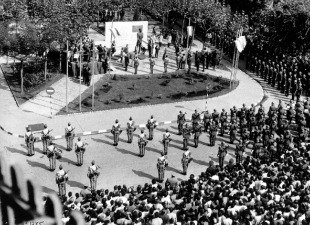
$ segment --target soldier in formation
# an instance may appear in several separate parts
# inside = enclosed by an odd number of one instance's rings
[[[128,122],[127,123],[127,129],[128,143],[132,143],[133,138],[133,134],[135,130],[136,130],[134,120],[133,122],[132,117],[130,117]]]
[[[221,145],[220,143],[218,153],[219,161],[219,165],[222,170],[224,165],[224,160],[227,153],[227,150],[229,146],[224,143],[225,142],[221,142]]]
[[[74,130],[75,128],[72,127],[70,122],[69,122],[67,127],[65,129],[65,136],[67,144],[67,150],[70,151],[72,150],[73,146],[73,140],[75,135]]]
[[[68,180],[68,171],[64,171],[63,167],[61,164],[59,167],[59,171],[57,171],[56,176],[56,183],[58,186],[59,191],[59,195],[62,199],[63,198],[66,196],[66,183]]]
[[[168,153],[169,142],[173,139],[170,138],[171,134],[169,133],[169,129],[166,129],[166,131],[163,135],[163,138],[162,142],[164,147],[164,154],[167,155]]]
[[[148,142],[146,139],[146,133],[145,135],[144,130],[141,130],[141,134],[139,136],[138,140],[139,152],[139,156],[142,157],[145,155],[145,149]]]
[[[164,153],[165,152],[161,152],[161,157],[158,158],[157,162],[158,176],[158,180],[159,182],[163,182],[165,174],[165,170],[168,165],[167,158]]]
[[[188,145],[189,139],[191,135],[191,130],[188,126],[188,124],[185,124],[184,128],[183,129],[183,148],[184,150],[188,150]]]
[[[115,124],[113,124],[111,131],[112,135],[113,133],[114,146],[117,146],[119,141],[119,136],[122,132],[118,119],[115,120]]]
[[[25,135],[25,141],[28,151],[28,156],[33,156],[35,154],[34,147],[34,143],[36,139],[35,138],[32,132],[31,133],[31,128],[29,127],[27,127],[27,131]]]
[[[214,146],[215,144],[216,138],[218,131],[218,127],[215,121],[212,121],[210,128],[209,135],[210,133],[210,146]]]
[[[183,174],[186,175],[187,175],[187,172],[188,166],[192,159],[191,157],[191,153],[188,149],[183,153],[181,162],[182,164],[183,170]]]
[[[42,135],[41,137],[43,145],[43,154],[47,154],[47,148],[49,145],[49,143],[51,140],[50,132],[53,130],[49,130],[46,124],[44,126],[44,130],[42,131]]]
[[[149,131],[149,140],[153,140],[154,134],[154,129],[155,129],[157,125],[156,126],[156,121],[153,116],[153,115],[150,116],[152,117],[148,120],[146,125]]]
[[[183,130],[183,126],[186,121],[185,116],[186,113],[182,113],[182,111],[180,111],[178,116],[177,117],[178,130],[178,134],[181,135]]]
[[[56,159],[62,158],[61,157],[61,155],[62,151],[56,147],[54,143],[51,141],[49,144],[48,148],[47,149],[47,157],[49,158],[50,166],[50,170],[53,171],[56,169]]]
[[[83,164],[83,157],[86,150],[85,146],[89,144],[83,142],[82,140],[81,142],[81,137],[78,137],[78,141],[75,145],[75,151],[77,158],[77,166],[82,166]]]
[[[95,165],[95,161],[93,160],[91,163],[92,165],[88,167],[88,171],[87,175],[90,180],[90,187],[92,192],[96,191],[97,183],[97,179],[100,174],[99,170],[100,168],[99,166]]]
[[[202,128],[199,124],[198,122],[194,123],[193,124],[193,128],[194,140],[194,144],[195,148],[197,148],[199,143],[199,138],[202,132]]]

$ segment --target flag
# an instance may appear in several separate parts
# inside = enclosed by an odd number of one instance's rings
[[[245,36],[241,36],[235,40],[235,43],[238,51],[241,52],[243,51],[246,45],[246,41]]]
[[[119,31],[115,28],[110,28],[110,30],[114,38],[116,38],[116,36],[120,36],[120,35]]]

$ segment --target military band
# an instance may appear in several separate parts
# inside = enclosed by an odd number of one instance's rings
[[[90,185],[91,191],[96,191],[97,183],[97,179],[100,174],[99,170],[100,168],[99,166],[95,165],[95,161],[94,160],[90,163],[93,165],[89,166],[87,175],[90,180]]]
[[[59,196],[63,198],[64,197],[66,196],[66,183],[68,180],[68,172],[67,172],[63,170],[63,166],[61,164],[59,167],[59,171],[57,171],[56,176],[56,183],[58,186],[59,192]]]
[[[139,136],[138,140],[139,152],[139,156],[142,157],[145,155],[145,149],[148,142],[146,139],[146,133],[145,135],[144,130],[141,130],[141,134]]]
[[[188,150],[187,150],[183,153],[181,162],[182,164],[183,170],[183,174],[186,175],[187,173],[188,166],[192,159],[191,156],[191,152]]]
[[[127,123],[127,133],[128,141],[126,142],[131,143],[132,143],[133,138],[133,134],[136,129],[135,127],[135,123],[132,119],[132,117],[130,117],[128,122]]]
[[[49,130],[46,124],[44,126],[44,130],[42,131],[42,135],[41,137],[43,145],[43,154],[47,154],[47,148],[49,145],[50,140],[51,142],[51,137],[49,133],[53,130]]]
[[[168,153],[169,142],[173,139],[170,138],[171,134],[170,134],[168,129],[165,130],[167,131],[163,134],[163,138],[162,142],[164,147],[164,154],[167,155]]]
[[[158,176],[158,180],[159,182],[163,182],[165,174],[165,170],[168,165],[167,158],[164,153],[165,152],[161,152],[161,157],[159,157],[157,162]]]
[[[86,150],[85,146],[89,144],[83,142],[82,140],[81,142],[81,137],[78,137],[78,141],[75,145],[75,151],[77,158],[77,166],[82,166],[83,164],[83,157]]]
[[[67,144],[67,150],[70,151],[73,149],[73,140],[75,135],[74,130],[75,128],[72,127],[70,122],[69,122],[67,127],[65,129],[65,136]]]
[[[151,117],[147,122],[146,127],[148,128],[149,132],[149,140],[153,140],[154,136],[154,129],[155,129],[157,125],[156,126],[156,121],[153,116],[152,114]]]
[[[25,135],[25,141],[27,148],[28,152],[28,156],[33,156],[35,154],[34,147],[34,143],[36,139],[35,138],[32,132],[31,133],[31,128],[29,127],[27,127],[27,131]]]
[[[114,123],[111,130],[112,135],[113,133],[114,146],[117,146],[119,141],[119,135],[120,135],[122,131],[120,127],[120,125],[118,119],[116,119],[115,121],[115,125]]]

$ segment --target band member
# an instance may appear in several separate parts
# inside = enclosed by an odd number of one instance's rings
[[[156,119],[155,121],[152,114],[151,117],[148,121],[146,125],[146,126],[149,130],[149,140],[152,140],[154,136],[154,129],[155,129],[157,125],[156,124]]]
[[[119,141],[119,135],[121,134],[122,130],[120,128],[120,124],[117,122],[119,122],[117,118],[115,121],[115,123],[112,127],[111,133],[113,134],[114,140],[114,146],[117,146]]]
[[[185,124],[185,127],[183,129],[183,149],[186,150],[188,149],[188,142],[191,135],[191,130],[188,126],[188,124]]]
[[[132,117],[130,117],[128,122],[127,123],[127,129],[128,143],[132,143],[133,138],[133,134],[136,129],[134,126],[135,124],[133,120],[132,121]]]
[[[89,166],[87,176],[89,177],[90,181],[91,191],[96,191],[97,183],[97,179],[100,174],[100,172],[98,171],[100,167],[96,165],[95,166],[95,162],[94,160],[90,163],[93,165]]]
[[[186,150],[183,154],[181,162],[182,162],[183,170],[183,174],[186,175],[187,173],[188,166],[191,160],[192,160],[191,156],[191,152],[188,150]]]
[[[198,146],[199,140],[199,136],[200,136],[202,132],[202,127],[198,124],[200,123],[194,123],[193,126],[194,142],[194,145],[196,149]]]
[[[74,133],[74,129],[76,129],[72,127],[70,121],[68,124],[68,127],[65,128],[65,136],[67,144],[67,150],[70,151],[72,150],[73,146],[73,140],[75,135]]]
[[[35,154],[34,147],[34,142],[36,141],[35,137],[34,137],[30,127],[29,128],[28,126],[27,131],[25,135],[25,141],[28,151],[28,156],[33,156]]]
[[[219,165],[221,169],[223,169],[224,161],[225,157],[227,153],[227,149],[229,146],[224,144],[224,142],[221,142],[220,146],[219,144],[218,158],[219,156]]]
[[[178,130],[178,134],[181,135],[183,131],[183,126],[186,121],[185,116],[186,113],[182,113],[182,111],[180,111],[180,113],[177,118]]]
[[[65,197],[66,195],[66,183],[68,180],[68,170],[67,172],[63,170],[63,166],[61,165],[59,166],[59,170],[56,174],[56,184],[58,185],[59,191],[59,196],[61,197]]]
[[[63,152],[59,149],[57,149],[53,142],[50,142],[48,147],[47,150],[47,157],[49,158],[50,166],[50,170],[53,171],[56,169],[56,159],[62,158],[61,157],[61,153]]]
[[[163,135],[163,142],[162,140],[164,147],[164,154],[167,155],[168,153],[169,142],[173,139],[170,138],[171,134],[170,134],[168,129],[166,129],[166,131]]]
[[[140,157],[143,157],[145,154],[145,148],[148,142],[146,139],[146,133],[145,135],[144,130],[141,130],[141,134],[139,136],[138,143],[139,149],[139,153]]]
[[[83,165],[83,156],[86,150],[85,146],[89,144],[83,142],[82,140],[81,142],[81,137],[78,137],[78,141],[75,145],[75,150],[77,157],[77,166],[79,166]]]
[[[48,134],[53,130],[50,130],[48,129],[46,123],[44,126],[44,130],[42,132],[42,136],[43,150],[43,154],[47,154],[47,148],[49,145],[50,140],[51,142],[51,136]]]
[[[158,175],[159,179],[158,177],[159,182],[163,182],[165,173],[165,169],[168,165],[167,158],[165,156],[164,152],[161,152],[161,157],[158,158],[157,167],[158,171]]]

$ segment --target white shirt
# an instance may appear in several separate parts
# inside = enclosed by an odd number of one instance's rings
[[[75,144],[79,147],[82,147],[83,146],[83,142],[81,141],[79,141]]]
[[[67,132],[68,130],[69,132],[73,130],[72,126],[68,126],[67,128]]]
[[[170,137],[170,133],[168,132],[167,132],[164,134],[164,138],[169,138]]]
[[[60,177],[65,175],[65,171],[62,169],[60,170],[56,173],[57,178],[58,177]]]
[[[31,132],[27,132],[26,135],[28,137],[33,133]]]
[[[143,139],[144,137],[145,139],[145,134],[143,133],[142,133],[138,136]]]
[[[49,131],[48,128],[46,128],[43,130],[43,134],[46,134],[44,135],[48,134]]]

